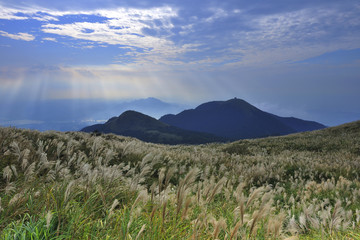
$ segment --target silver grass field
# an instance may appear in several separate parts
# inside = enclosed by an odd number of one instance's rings
[[[238,239],[360,239],[360,121],[333,128],[279,137],[238,141],[233,143],[219,144],[166,146],[142,142],[136,139],[109,134],[100,136],[79,132],[42,132],[12,128],[0,128],[0,239]]]

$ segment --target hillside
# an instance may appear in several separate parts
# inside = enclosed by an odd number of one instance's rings
[[[317,131],[261,139],[241,140],[233,143],[190,146],[169,146],[142,142],[136,139],[109,134],[97,135],[80,132],[42,132],[9,128],[0,128],[0,212],[0,239],[7,239],[50,239],[58,238],[65,239],[190,239],[195,236],[199,239],[249,239],[338,239],[360,239],[360,164],[360,121]]]
[[[82,131],[86,132],[90,132],[113,133],[119,135],[135,137],[139,139],[147,142],[169,144],[198,144],[224,141],[224,139],[210,134],[185,130],[171,126],[144,114],[134,111],[126,111],[118,117],[113,117],[103,124],[98,124],[83,128]]]
[[[283,135],[303,131],[308,131],[325,128],[325,126],[316,122],[306,121],[295,118],[289,118],[281,117],[262,111],[243,100],[237,98],[226,101],[215,101],[202,104],[194,109],[184,111],[176,115],[170,114],[163,116],[159,120],[163,122],[183,129],[214,134],[231,140],[235,140],[249,138],[257,138],[261,137]]]
[[[262,138],[263,139],[252,139],[242,140],[225,145],[225,151],[238,154],[246,154],[251,152],[250,149],[259,151],[262,150],[269,154],[278,154],[285,151],[306,152],[320,154],[327,154],[336,153],[340,151],[344,151],[350,154],[360,155],[360,121],[349,123],[334,127],[308,132],[292,134],[286,136]]]

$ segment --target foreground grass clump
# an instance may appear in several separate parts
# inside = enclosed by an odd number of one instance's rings
[[[313,132],[271,138],[239,141],[234,143],[191,146],[168,146],[145,143],[135,139],[111,135],[98,136],[79,132],[41,132],[0,127],[0,239],[287,239],[360,239],[360,121],[342,126]]]

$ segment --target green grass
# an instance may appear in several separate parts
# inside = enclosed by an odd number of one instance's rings
[[[56,236],[56,221],[51,221],[47,222],[46,218],[42,218],[36,219],[36,217],[25,214],[23,218],[17,221],[12,222],[3,230],[2,234],[2,238],[8,240],[16,240],[29,239],[33,240],[54,239],[62,239],[62,237]]]
[[[145,143],[131,138],[103,134],[99,136],[82,133],[39,132],[12,128],[0,128],[0,239],[216,239],[285,239],[291,237],[299,239],[360,239],[360,170],[359,159],[360,121],[351,124],[323,130],[280,137],[239,141],[234,143],[191,146],[169,146]]]

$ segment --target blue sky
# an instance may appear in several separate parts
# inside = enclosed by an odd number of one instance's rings
[[[319,121],[327,125],[335,125],[360,119],[360,3],[356,0],[333,1],[329,0],[295,1],[276,0],[272,1],[260,0],[249,1],[237,0],[211,1],[115,1],[111,0],[95,1],[57,1],[35,0],[16,2],[12,0],[0,0],[0,104],[1,108],[0,123],[19,120],[38,121],[30,114],[19,119],[15,113],[19,106],[23,106],[21,111],[32,112],[34,108],[42,108],[38,116],[50,114],[53,109],[46,103],[56,101],[58,107],[71,109],[72,104],[90,104],[94,101],[112,102],[151,97],[159,98],[165,101],[195,106],[203,102],[213,100],[224,100],[235,97],[241,98],[264,110],[283,116],[292,116]]]

